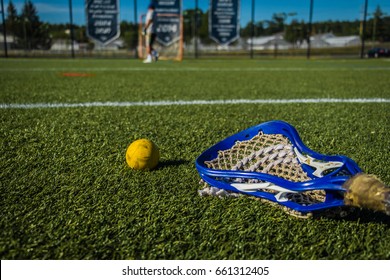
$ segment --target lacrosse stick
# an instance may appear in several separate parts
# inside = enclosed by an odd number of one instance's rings
[[[300,216],[329,208],[348,206],[360,207],[383,212],[390,216],[390,188],[374,177],[363,173],[357,164],[351,159],[345,156],[338,155],[334,156],[322,155],[307,148],[303,143],[294,127],[283,121],[271,121],[250,128],[229,137],[206,150],[196,160],[196,167],[202,179],[206,183],[206,187],[198,193],[202,195],[233,196],[240,194],[249,195],[278,204]]]

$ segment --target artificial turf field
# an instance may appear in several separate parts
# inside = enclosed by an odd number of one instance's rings
[[[375,174],[390,185],[390,60],[186,60],[180,63],[167,62],[145,65],[136,60],[2,59],[0,63],[1,174],[0,187],[1,220],[0,225],[0,259],[390,259],[390,217],[383,214],[358,209],[345,218],[323,217],[303,220],[288,215],[280,209],[246,197],[235,199],[221,199],[214,197],[200,197],[197,192],[200,187],[194,161],[205,149],[232,134],[262,122],[278,119],[289,122],[296,127],[305,144],[313,150],[326,154],[344,154],[354,159],[365,172]],[[150,138],[160,147],[161,157],[158,169],[150,172],[134,171],[126,167],[125,154],[127,146],[137,138]],[[269,100],[269,103],[234,102],[194,102],[194,100],[218,101],[231,100]],[[278,103],[271,100],[301,99],[294,103]],[[358,104],[347,101],[356,98],[368,100]],[[337,104],[332,98],[346,101]],[[384,99],[377,103],[373,98]],[[315,102],[318,98],[327,102]]]

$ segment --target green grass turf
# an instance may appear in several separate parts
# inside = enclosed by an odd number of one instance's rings
[[[346,155],[354,159],[364,171],[377,175],[389,185],[390,181],[390,103],[372,104],[188,105],[176,106],[21,109],[1,109],[0,200],[1,209],[0,234],[0,259],[390,259],[390,218],[382,214],[359,209],[344,219],[323,218],[302,220],[289,216],[279,209],[245,197],[234,199],[203,198],[198,196],[199,178],[193,162],[203,150],[232,134],[259,123],[274,119],[286,120],[296,127],[307,146],[321,153]],[[11,59],[0,61],[0,103],[76,103],[80,102],[185,100],[305,98],[390,98],[390,60],[283,60],[185,61],[181,63],[163,62],[149,66],[133,60],[38,60]],[[158,169],[151,172],[131,171],[125,164],[125,151],[130,142],[141,137],[152,139],[161,149],[161,161]],[[94,77],[61,77],[64,72],[93,73]]]

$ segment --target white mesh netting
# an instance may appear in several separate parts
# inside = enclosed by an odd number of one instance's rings
[[[283,178],[284,179],[295,182],[302,182],[310,180],[309,176],[302,168],[294,151],[293,146],[287,137],[280,134],[265,134],[259,131],[259,134],[248,140],[244,141],[237,141],[230,149],[218,152],[218,156],[215,159],[205,162],[206,166],[211,169],[222,170],[238,170],[265,173]],[[291,201],[304,205],[309,205],[325,201],[325,191],[321,190],[316,190],[297,193],[291,193],[287,194],[287,198]],[[198,193],[202,196],[233,197],[238,197],[239,194],[213,187],[201,180],[203,187]],[[232,178],[232,182],[247,183],[259,183],[259,180],[250,180],[239,178]],[[301,217],[311,216],[282,207],[290,214]],[[268,190],[261,190],[276,194],[278,191]],[[259,200],[265,201],[263,198]]]

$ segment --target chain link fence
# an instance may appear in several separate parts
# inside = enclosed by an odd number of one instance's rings
[[[311,56],[330,57],[364,57],[369,49],[376,47],[390,47],[390,5],[389,1],[373,0],[341,1],[327,0],[308,0],[292,1],[282,0],[275,2],[256,0],[241,0],[239,11],[239,38],[223,46],[210,38],[210,0],[182,0],[183,36],[183,48],[184,58],[220,57],[222,56],[255,58],[268,57],[307,57]],[[91,39],[87,34],[85,0],[58,0],[54,1],[32,0],[2,0],[2,22],[0,32],[0,55],[4,57],[109,57],[136,58],[139,35],[139,16],[145,13],[149,0],[118,0],[120,37],[108,44],[102,44]]]

